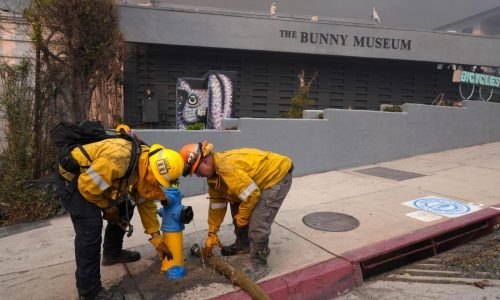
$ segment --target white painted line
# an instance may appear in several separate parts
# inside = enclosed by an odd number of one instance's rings
[[[443,217],[433,214],[429,213],[425,211],[414,211],[416,212],[407,213],[406,216],[417,219],[424,222],[430,222],[441,219]]]

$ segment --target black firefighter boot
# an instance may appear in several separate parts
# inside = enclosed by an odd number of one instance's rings
[[[236,240],[233,244],[228,246],[224,246],[221,250],[221,254],[224,256],[231,256],[241,254],[245,254],[250,252],[250,242],[248,236],[248,226],[244,226],[246,227],[239,228],[235,227]]]
[[[103,288],[101,288],[98,292],[93,295],[85,296],[79,296],[79,300],[123,300],[126,298],[119,292],[111,292],[110,290]]]
[[[141,257],[140,253],[136,251],[134,251],[122,249],[120,253],[120,254],[117,255],[103,254],[102,263],[103,266],[108,266],[119,263],[128,263],[138,261]]]
[[[248,277],[254,281],[256,281],[265,276],[271,271],[270,267],[267,263],[267,259],[270,253],[270,249],[268,247],[268,240],[263,242],[252,242],[250,246],[250,263],[244,268],[244,272]]]

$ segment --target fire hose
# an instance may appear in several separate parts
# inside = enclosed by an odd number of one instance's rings
[[[204,251],[205,250],[196,243],[190,248],[191,255],[196,256],[201,258],[210,266],[230,280],[234,284],[238,285],[254,299],[259,300],[270,300],[270,297],[253,281],[240,270],[231,265],[230,263],[216,256],[207,257],[203,255]]]

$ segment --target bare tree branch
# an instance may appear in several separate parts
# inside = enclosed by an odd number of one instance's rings
[[[298,76],[300,84],[299,86],[301,87],[305,86],[305,79],[304,81],[305,73],[303,69],[302,69],[300,74],[298,74]]]
[[[116,60],[122,61],[121,52],[123,40],[119,30],[117,9],[113,0],[53,0],[49,1],[41,0],[32,0],[32,6],[24,14],[32,24],[32,30],[43,30],[43,38],[39,43],[44,55],[45,71],[53,73],[52,77],[56,86],[60,89],[59,95],[68,105],[72,120],[89,118],[91,113],[90,109],[93,95],[97,89],[105,89],[116,90],[112,86],[99,84],[105,78],[117,78],[121,76],[121,64],[117,65]],[[64,74],[62,78],[55,74]],[[120,80],[113,80],[117,85]],[[99,98],[105,101],[105,97]]]
[[[317,71],[316,70],[312,77],[308,82],[307,87],[310,88],[313,81],[319,76],[319,72]]]

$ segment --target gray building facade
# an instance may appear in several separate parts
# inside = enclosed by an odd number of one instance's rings
[[[312,85],[310,97],[316,101],[313,109],[336,108],[378,110],[381,104],[432,103],[439,94],[444,93],[446,98],[457,99],[457,86],[451,82],[453,72],[445,65],[481,66],[500,67],[500,58],[497,54],[500,44],[499,38],[437,32],[387,28],[365,23],[355,23],[348,21],[324,20],[313,21],[305,19],[288,17],[274,17],[253,13],[206,11],[191,8],[147,7],[127,6],[120,6],[123,33],[128,44],[125,65],[125,122],[135,127],[152,128],[175,128],[176,84],[177,78],[201,77],[209,71],[214,70],[234,72],[236,82],[233,110],[233,117],[262,117],[271,118],[282,117],[290,107],[292,98],[298,86],[297,74],[304,69],[307,81],[316,71],[319,75]]]

